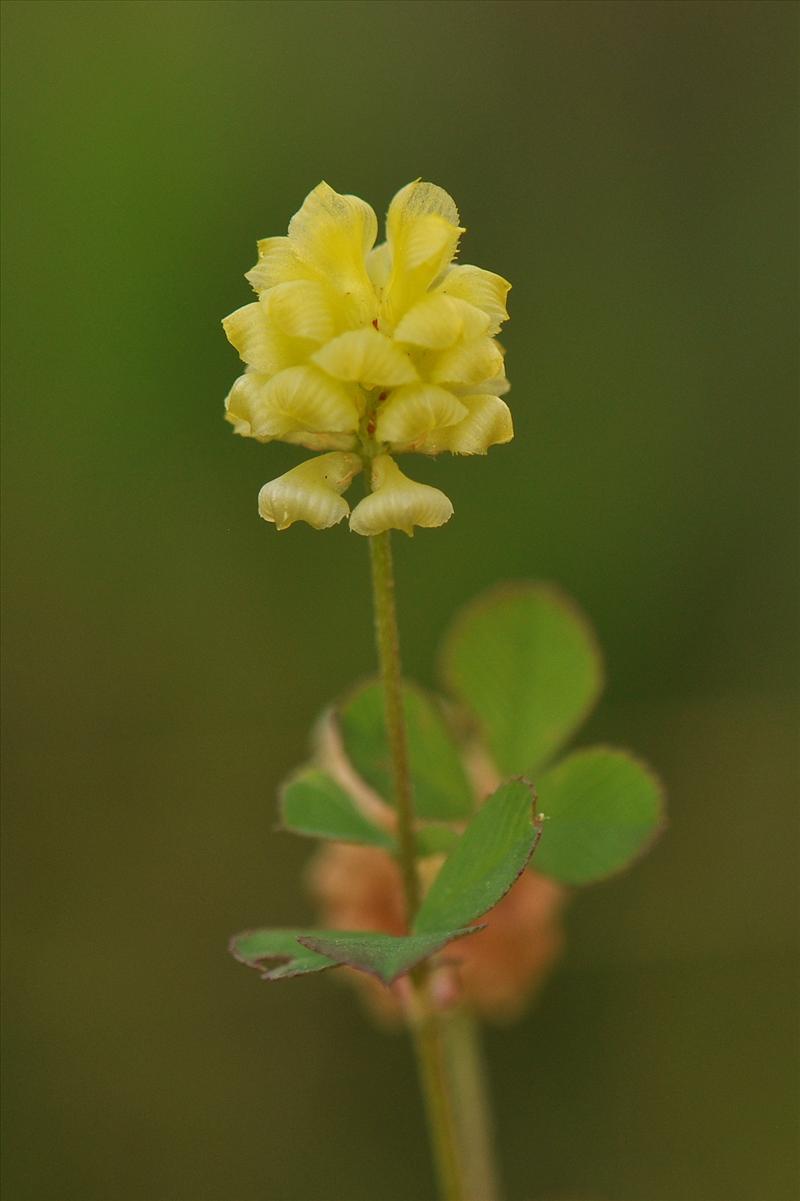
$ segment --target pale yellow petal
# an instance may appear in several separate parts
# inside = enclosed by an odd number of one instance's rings
[[[306,198],[300,210],[292,217],[289,227],[289,237],[296,252],[301,259],[315,266],[334,265],[339,257],[358,259],[363,263],[368,252],[374,245],[377,234],[377,219],[371,206],[356,196],[339,194],[326,183],[322,181]]]
[[[371,322],[377,314],[377,299],[366,269],[366,256],[374,244],[377,233],[377,220],[371,207],[355,196],[341,195],[322,182],[307,197],[298,213],[292,218],[289,227],[289,238],[297,258],[324,276],[340,293],[347,295],[351,322]]]
[[[419,218],[414,229],[408,231],[401,242],[392,248],[392,271],[382,296],[380,321],[382,327],[392,332],[405,313],[425,295],[427,290],[455,254],[460,230],[454,229],[437,216]]]
[[[224,318],[222,323],[227,339],[239,352],[241,358],[246,362],[261,356],[263,340],[266,336],[268,323],[266,313],[257,300],[241,307]]]
[[[271,377],[248,371],[235,382],[225,402],[226,418],[233,426],[236,434],[253,438],[261,442],[270,442],[277,438],[288,443],[298,444],[317,451],[352,449],[357,441],[353,432],[319,432],[295,428],[292,419],[280,414],[276,424],[276,417],[269,404]],[[276,428],[282,432],[273,432]]]
[[[412,536],[415,526],[432,528],[442,525],[452,516],[453,508],[449,499],[438,489],[412,481],[404,475],[387,454],[375,459],[372,466],[372,492],[357,504],[350,517],[350,529],[365,536],[372,536],[390,529],[399,529]]]
[[[344,451],[356,449],[358,440],[356,434],[350,433],[313,432],[305,430],[287,432],[280,440],[288,444],[298,445],[314,451],[324,451],[339,450]]]
[[[391,252],[388,242],[384,242],[370,251],[366,260],[367,271],[372,282],[376,289],[382,290],[388,281],[391,271]]]
[[[313,361],[331,375],[340,380],[359,383],[367,389],[392,387],[411,382],[417,378],[417,373],[408,355],[382,334],[369,325],[362,329],[349,331],[330,341],[313,355]]]
[[[265,381],[252,374],[241,377],[241,387],[248,390],[250,395],[251,424],[256,438],[285,438],[289,435],[301,432],[322,433],[354,433],[358,427],[359,414],[352,390],[312,365],[294,366]]]
[[[455,393],[460,397],[464,395],[479,394],[487,394],[497,396],[502,396],[507,394],[511,387],[510,381],[503,376],[484,381],[479,384],[473,385],[465,385],[454,389]]]
[[[340,494],[348,487],[354,476],[361,468],[361,461],[358,455],[339,452],[325,454],[301,464],[277,479],[263,486],[259,494],[259,513],[262,518],[275,524],[280,531],[302,520],[317,529],[329,528],[343,519],[349,513],[349,506]]]
[[[452,259],[461,233],[461,228],[450,224],[442,218],[434,214],[418,217],[405,228],[402,238],[393,245],[393,259],[400,263],[405,273],[413,275],[420,270],[428,282],[436,278]]]
[[[397,341],[429,349],[444,349],[454,345],[459,340],[473,340],[487,332],[490,322],[486,314],[466,301],[439,294],[427,295],[410,309],[402,318],[395,329],[393,337]]]
[[[498,396],[490,394],[480,394],[461,398],[468,414],[456,424],[436,430],[416,445],[415,449],[422,453],[436,455],[445,451],[455,454],[468,455],[485,454],[491,446],[510,442],[514,435],[512,417],[507,405]]]
[[[484,337],[469,343],[460,344],[437,355],[429,365],[428,376],[432,382],[444,384],[481,384],[485,381],[499,377],[503,371],[503,354],[497,343],[491,339]]]
[[[225,400],[225,419],[233,425],[235,433],[241,436],[255,438],[259,441],[268,442],[271,438],[257,435],[254,430],[253,425],[257,410],[257,399],[261,390],[268,382],[270,377],[250,372],[238,377]]]
[[[304,338],[320,343],[328,341],[336,331],[334,311],[329,292],[320,282],[308,280],[298,280],[277,285],[270,291],[267,299],[269,319],[284,333],[294,337]]]
[[[271,291],[264,294],[261,300],[242,307],[225,318],[222,322],[227,338],[238,351],[242,360],[260,373],[272,374],[302,361],[313,347],[312,343],[291,338],[276,326],[270,317],[268,310]]]
[[[407,385],[393,390],[384,405],[379,408],[376,427],[376,437],[379,442],[390,442],[397,449],[411,449],[419,441],[425,439],[443,427],[454,425],[468,415],[468,409],[453,394],[437,386],[420,382]]]
[[[441,188],[423,181],[416,181],[400,191],[391,202],[387,218],[388,242],[391,248],[392,268],[382,299],[382,326],[392,330],[411,306],[419,300],[454,257],[462,230],[459,224],[458,212],[451,197]]]
[[[302,279],[317,279],[317,273],[298,258],[287,235],[262,239],[258,243],[259,258],[256,265],[244,275],[255,291],[259,294],[265,290],[286,282]]]
[[[402,233],[404,226],[421,216],[436,215],[451,225],[458,226],[460,221],[459,212],[452,197],[440,186],[421,180],[416,180],[402,188],[394,197],[389,207],[387,218],[387,231],[390,240],[396,240]]]
[[[443,294],[466,301],[481,310],[490,320],[491,324],[488,332],[492,335],[497,333],[501,325],[508,317],[506,306],[506,299],[511,286],[503,277],[475,266],[464,264],[452,266],[436,289],[437,293]]]

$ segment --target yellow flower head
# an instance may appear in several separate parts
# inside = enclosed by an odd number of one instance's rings
[[[494,338],[507,316],[505,301],[510,285],[501,277],[478,267],[452,264],[462,230],[455,204],[442,188],[417,180],[396,194],[387,213],[387,241],[376,247],[377,220],[371,207],[354,196],[340,195],[324,183],[318,184],[289,223],[288,236],[268,238],[259,243],[259,260],[247,277],[259,298],[224,319],[225,333],[247,366],[226,399],[226,415],[236,433],[265,442],[279,440],[324,452],[261,488],[258,511],[281,530],[300,519],[319,529],[336,524],[351,511],[341,494],[363,466],[372,491],[350,513],[350,529],[365,535],[444,524],[452,514],[452,504],[440,490],[413,482],[400,471],[391,456],[405,452],[479,454],[514,437],[511,415],[501,396],[507,391],[502,348]]]

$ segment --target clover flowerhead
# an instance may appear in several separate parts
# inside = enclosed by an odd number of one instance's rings
[[[397,193],[388,210],[386,241],[375,247],[378,225],[373,209],[357,197],[339,194],[323,182],[311,192],[289,224],[288,235],[261,240],[257,265],[246,275],[258,297],[223,320],[226,335],[247,367],[226,398],[226,416],[236,433],[265,442],[280,440],[322,453],[261,488],[258,512],[280,530],[300,520],[320,529],[332,526],[349,514],[351,530],[369,536],[389,530],[440,526],[453,514],[452,503],[440,490],[410,480],[393,460],[400,453],[475,455],[514,437],[511,415],[502,397],[507,390],[502,349],[495,337],[507,315],[505,303],[510,285],[496,273],[453,262],[463,230],[453,199],[438,186],[417,180]],[[342,494],[362,469],[371,492],[351,509]]]

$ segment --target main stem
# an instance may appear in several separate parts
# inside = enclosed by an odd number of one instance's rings
[[[370,537],[371,561],[377,648],[384,696],[386,722],[392,765],[400,863],[405,894],[408,926],[412,927],[420,902],[420,888],[417,870],[413,799],[409,769],[407,736],[403,704],[402,679],[390,535],[389,531]],[[441,1193],[443,1201],[467,1201],[452,1092],[439,1017],[429,997],[429,971],[424,963],[410,975],[413,994],[412,1030]]]

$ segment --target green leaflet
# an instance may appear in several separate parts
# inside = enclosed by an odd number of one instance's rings
[[[452,941],[477,932],[484,927],[473,927],[405,936],[370,933],[347,934],[334,931],[324,933],[316,932],[302,936],[303,945],[319,955],[373,975],[388,985]]]
[[[418,687],[407,682],[404,686],[404,701],[415,812],[423,820],[451,820],[470,815],[474,805],[474,799],[458,750],[435,700]],[[382,692],[379,683],[371,683],[361,688],[344,701],[339,711],[339,725],[345,752],[358,773],[385,800],[393,802],[393,788],[390,754],[385,725]]]
[[[539,777],[537,784],[540,809],[544,817],[544,832],[536,858],[536,870],[567,884],[586,884],[603,878],[625,867],[651,843],[664,824],[662,788],[658,779],[645,765],[624,751],[598,747],[575,752]]]
[[[391,833],[373,824],[364,816],[351,796],[327,773],[317,768],[303,768],[283,784],[280,795],[280,808],[283,825],[287,830],[308,836],[373,846],[394,850],[396,843]]]
[[[440,870],[418,913],[413,927],[416,934],[466,925],[493,907],[511,887],[528,862],[540,835],[541,828],[534,820],[535,792],[525,780],[515,780],[504,784],[481,806]]]
[[[553,586],[541,584],[519,584],[494,589],[468,605],[454,623],[444,641],[441,658],[442,675],[447,688],[475,716],[495,762],[504,774],[534,774],[569,738],[593,706],[602,686],[602,660],[590,626],[575,604]]]
[[[482,925],[467,928],[401,936],[359,931],[284,929],[261,929],[243,932],[231,940],[229,951],[242,963],[260,970],[263,979],[272,981],[316,972],[343,965],[350,966],[376,976],[388,985],[452,941],[482,930]]]
[[[327,932],[301,929],[257,929],[243,932],[234,936],[229,943],[229,951],[238,961],[262,971],[262,979],[275,980],[320,971],[336,965],[334,961],[303,946],[297,940],[299,936],[321,934]]]

